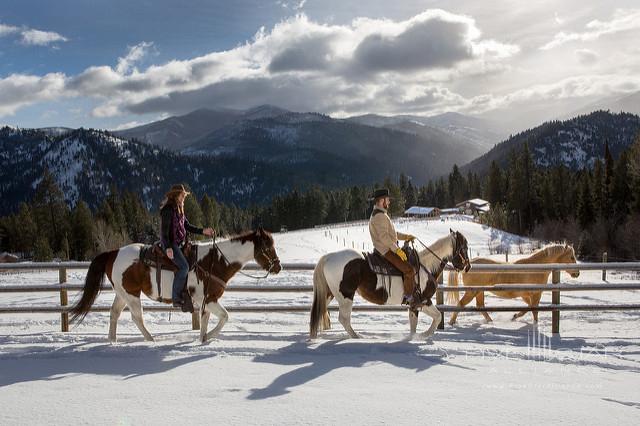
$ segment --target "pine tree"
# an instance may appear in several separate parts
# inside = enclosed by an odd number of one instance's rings
[[[632,200],[631,209],[634,212],[640,214],[640,132],[636,137],[634,142],[629,149],[628,160],[628,167],[630,179],[630,188]]]
[[[24,253],[30,254],[33,252],[36,239],[37,239],[38,233],[37,225],[34,219],[33,211],[29,205],[25,203],[20,203],[19,209],[14,226],[15,235],[17,239],[17,250]]]
[[[220,211],[219,206],[215,199],[205,194],[202,199],[201,204],[201,208],[203,216],[203,226],[207,227],[211,227],[217,231],[219,226],[220,216]]]
[[[47,238],[43,236],[39,236],[36,240],[34,250],[34,261],[39,262],[47,262],[53,260],[53,252],[50,246]]]
[[[614,216],[617,222],[622,222],[629,212],[629,208],[632,202],[632,199],[630,187],[630,177],[628,165],[628,155],[626,151],[621,154],[615,167],[610,192],[613,203],[613,208]]]
[[[499,202],[503,201],[503,181],[502,172],[495,161],[492,161],[487,175],[486,192],[485,190],[487,200],[493,205]]]
[[[46,168],[42,179],[36,188],[33,205],[34,209],[33,211],[39,234],[47,237],[49,248],[58,251],[60,247],[63,235],[69,231],[69,222],[68,224],[69,211],[62,192],[57,185],[53,177]]]
[[[390,216],[394,217],[398,217],[402,216],[405,210],[404,208],[405,204],[404,196],[398,185],[393,184],[389,178],[386,178],[384,184],[385,187],[389,189],[391,199],[391,203],[388,212]]]
[[[74,259],[80,261],[84,261],[94,248],[93,219],[91,212],[85,202],[79,201],[76,205],[72,213],[72,236],[71,253]]]
[[[590,177],[588,172],[584,171],[582,175],[577,214],[578,223],[579,223],[582,229],[586,229],[593,224],[595,217],[593,203],[593,198],[590,181]]]
[[[604,180],[603,166],[600,159],[596,159],[594,165],[594,172],[592,189],[593,197],[593,202],[594,212],[597,217],[604,217],[604,213],[606,212],[606,208],[604,202],[604,190],[603,192]]]

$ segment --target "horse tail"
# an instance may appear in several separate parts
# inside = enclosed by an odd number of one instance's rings
[[[448,286],[458,287],[459,276],[459,272],[453,270],[449,271],[448,280]],[[447,300],[448,304],[454,306],[458,304],[460,299],[459,291],[450,291],[447,296]]]
[[[328,314],[327,305],[329,290],[328,283],[325,276],[324,269],[326,262],[326,255],[320,258],[315,267],[313,276],[314,290],[314,295],[310,315],[310,338],[316,338],[318,333],[321,321],[326,325],[328,322]]]
[[[94,303],[97,296],[100,292],[104,280],[107,264],[115,259],[118,250],[104,252],[95,257],[92,261],[90,265],[87,273],[81,298],[77,304],[73,306],[70,311],[72,315],[71,322],[82,322],[85,317]]]

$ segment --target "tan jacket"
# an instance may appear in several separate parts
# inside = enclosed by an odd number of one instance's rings
[[[384,255],[391,249],[394,253],[398,250],[397,239],[406,240],[410,236],[396,231],[385,209],[374,207],[369,223],[369,230],[374,247],[380,254]]]

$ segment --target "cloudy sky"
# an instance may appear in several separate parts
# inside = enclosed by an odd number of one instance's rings
[[[364,113],[433,115],[448,110],[500,120],[510,129],[563,115],[598,100],[640,91],[640,5],[637,0],[490,1],[288,0],[91,0],[3,0],[0,9],[0,123],[29,127],[52,126],[122,128],[205,107],[245,108],[267,103],[298,111],[319,111],[339,117]]]

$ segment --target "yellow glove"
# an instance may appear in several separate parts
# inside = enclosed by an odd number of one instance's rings
[[[404,261],[407,261],[407,256],[403,250],[399,248],[398,248],[395,253]]]

